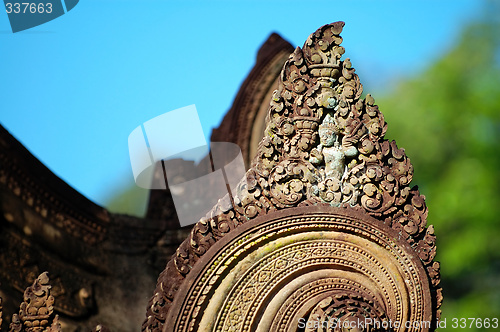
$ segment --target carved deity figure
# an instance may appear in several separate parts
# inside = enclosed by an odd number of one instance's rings
[[[328,113],[319,127],[320,144],[315,148],[311,152],[309,161],[315,165],[325,164],[325,178],[335,178],[340,180],[344,174],[346,166],[345,161],[346,157],[353,157],[357,155],[358,151],[356,147],[350,141],[345,139],[345,135],[340,143],[340,131],[338,127],[335,123],[334,118]]]

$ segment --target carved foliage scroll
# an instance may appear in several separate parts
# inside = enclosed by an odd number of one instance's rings
[[[364,324],[368,330],[373,330],[375,323],[399,325],[394,331],[427,331],[413,326],[406,328],[412,321],[430,322],[431,310],[428,281],[425,270],[410,246],[402,238],[398,238],[396,231],[359,211],[332,207],[312,207],[292,208],[255,219],[240,227],[239,232],[232,232],[210,249],[198,263],[178,292],[183,295],[174,300],[173,306],[168,314],[164,332],[198,331],[295,331],[300,322],[321,322],[332,325]]]
[[[48,273],[44,272],[38,276],[31,286],[26,289],[24,293],[23,301],[20,306],[19,314],[14,314],[10,326],[10,332],[61,332],[61,324],[60,326],[58,315],[54,315],[53,305],[54,303],[54,297],[50,293],[50,289]]]
[[[388,126],[370,94],[361,99],[363,88],[349,59],[341,60],[345,50],[341,45],[344,22],[337,22],[322,27],[309,36],[302,49],[297,47],[284,64],[280,77],[278,89],[274,92],[269,108],[265,135],[260,144],[257,154],[233,198],[234,208],[217,206],[204,218],[195,225],[188,239],[182,243],[175,255],[160,276],[154,296],[151,300],[143,330],[161,331],[171,304],[179,287],[194,265],[213,244],[240,225],[260,216],[287,208],[316,205],[325,205],[348,208],[361,211],[396,231],[417,254],[426,271],[432,286],[431,290],[434,312],[439,308],[442,298],[439,286],[439,263],[433,261],[436,251],[433,226],[426,227],[427,213],[424,196],[420,195],[418,188],[409,186],[413,175],[413,168],[403,149],[384,138]]]

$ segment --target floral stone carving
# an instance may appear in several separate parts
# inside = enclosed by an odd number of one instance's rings
[[[195,225],[189,237],[181,245],[160,276],[143,325],[143,331],[296,331],[298,321],[327,317],[349,322],[363,318],[403,324],[392,328],[398,331],[434,330],[442,299],[439,283],[439,263],[433,261],[436,251],[433,226],[426,227],[427,211],[425,200],[416,187],[410,187],[413,168],[403,149],[385,139],[387,125],[371,94],[361,99],[362,86],[349,59],[340,59],[346,50],[341,46],[343,21],[321,27],[309,37],[302,48],[297,47],[286,62],[281,73],[278,88],[274,93],[268,111],[266,133],[259,146],[258,152],[237,191],[230,199],[232,206],[218,205]],[[405,322],[428,322],[429,326],[405,327]]]
[[[10,326],[10,331],[15,332],[58,332],[62,331],[58,316],[54,314],[53,306],[54,302],[54,297],[50,293],[50,289],[48,273],[44,272],[37,277],[33,283],[33,285],[27,288],[24,293],[24,301],[20,304],[19,315],[14,314]]]

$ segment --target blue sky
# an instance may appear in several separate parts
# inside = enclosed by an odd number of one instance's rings
[[[219,124],[223,115],[230,107],[240,85],[252,67],[259,47],[274,30],[296,46],[302,46],[307,36],[322,25],[340,20],[347,22],[343,34],[346,57],[350,57],[368,93],[377,93],[400,78],[416,73],[449,49],[457,39],[461,28],[480,15],[482,1],[260,1],[228,1],[184,2],[141,0],[82,0],[74,9],[61,17],[36,28],[12,34],[6,12],[0,11],[0,123],[55,173],[96,203],[104,204],[114,192],[131,184],[133,180],[127,145],[128,135],[139,125],[168,111],[192,104],[196,105],[205,135],[209,140],[211,129]]]

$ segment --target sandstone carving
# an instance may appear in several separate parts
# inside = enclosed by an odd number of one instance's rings
[[[361,98],[362,86],[349,59],[340,60],[345,51],[341,45],[343,21],[321,27],[309,37],[302,48],[296,48],[283,67],[277,89],[273,94],[268,111],[266,132],[250,168],[233,197],[234,207],[217,206],[196,224],[161,274],[142,331],[291,331],[300,319],[310,320],[316,317],[327,317],[349,322],[362,317],[389,322],[399,322],[398,331],[425,331],[434,329],[442,298],[439,286],[439,263],[433,261],[436,250],[433,226],[426,227],[427,210],[425,200],[416,187],[409,187],[414,170],[403,149],[385,139],[387,125],[372,96]],[[416,321],[426,322],[431,325],[406,328],[405,324]]]
[[[336,330],[433,331],[439,318],[442,297],[433,226],[427,226],[427,206],[417,187],[409,187],[413,174],[412,164],[402,148],[384,138],[387,125],[372,96],[361,97],[363,88],[349,59],[342,59],[345,52],[340,35],[344,22],[336,22],[322,27],[309,36],[302,48],[297,47],[285,62],[276,82],[276,69],[289,49],[286,43],[274,34],[267,43],[277,45],[268,52],[259,53],[260,63],[252,72],[227,119],[214,134],[222,137],[229,129],[240,128],[242,133],[230,138],[237,142],[254,141],[262,133],[249,124],[264,128],[258,119],[264,98],[270,97],[264,133],[248,170],[236,190],[226,197],[195,225],[160,274],[142,330],[152,332],[220,331],[315,331]],[[135,294],[149,279],[149,274],[117,273],[126,267],[149,265],[143,260],[162,259],[182,232],[177,229],[170,232],[165,229],[176,222],[168,192],[152,194],[148,216],[156,221],[147,229],[140,218],[113,214],[86,201],[40,165],[31,169],[29,161],[36,160],[2,129],[0,133],[0,188],[3,232],[0,236],[5,253],[0,256],[0,276],[14,289],[21,290],[34,280],[26,290],[18,313],[11,317],[9,332],[61,332],[63,327],[56,312],[66,315],[72,328],[80,329],[76,322],[81,319],[88,326],[96,313],[126,293]],[[116,308],[120,314],[96,316],[110,318],[114,332],[121,323],[119,315],[137,311],[129,301]],[[112,296],[103,295],[103,287],[107,282],[116,283]],[[95,321],[87,329],[104,332],[111,330]],[[48,275],[41,266],[57,271],[50,286]],[[68,249],[54,256],[44,247]],[[0,300],[0,328],[7,303]],[[76,266],[66,268],[62,261],[77,259]],[[247,143],[242,152],[248,156],[253,148]],[[33,234],[39,243],[23,240]],[[271,97],[271,86],[277,86]]]
[[[32,286],[28,287],[24,293],[24,299],[20,306],[19,314],[14,314],[10,326],[10,332],[62,332],[58,316],[54,314],[54,297],[50,293],[50,289],[48,273],[45,272],[37,277]]]

